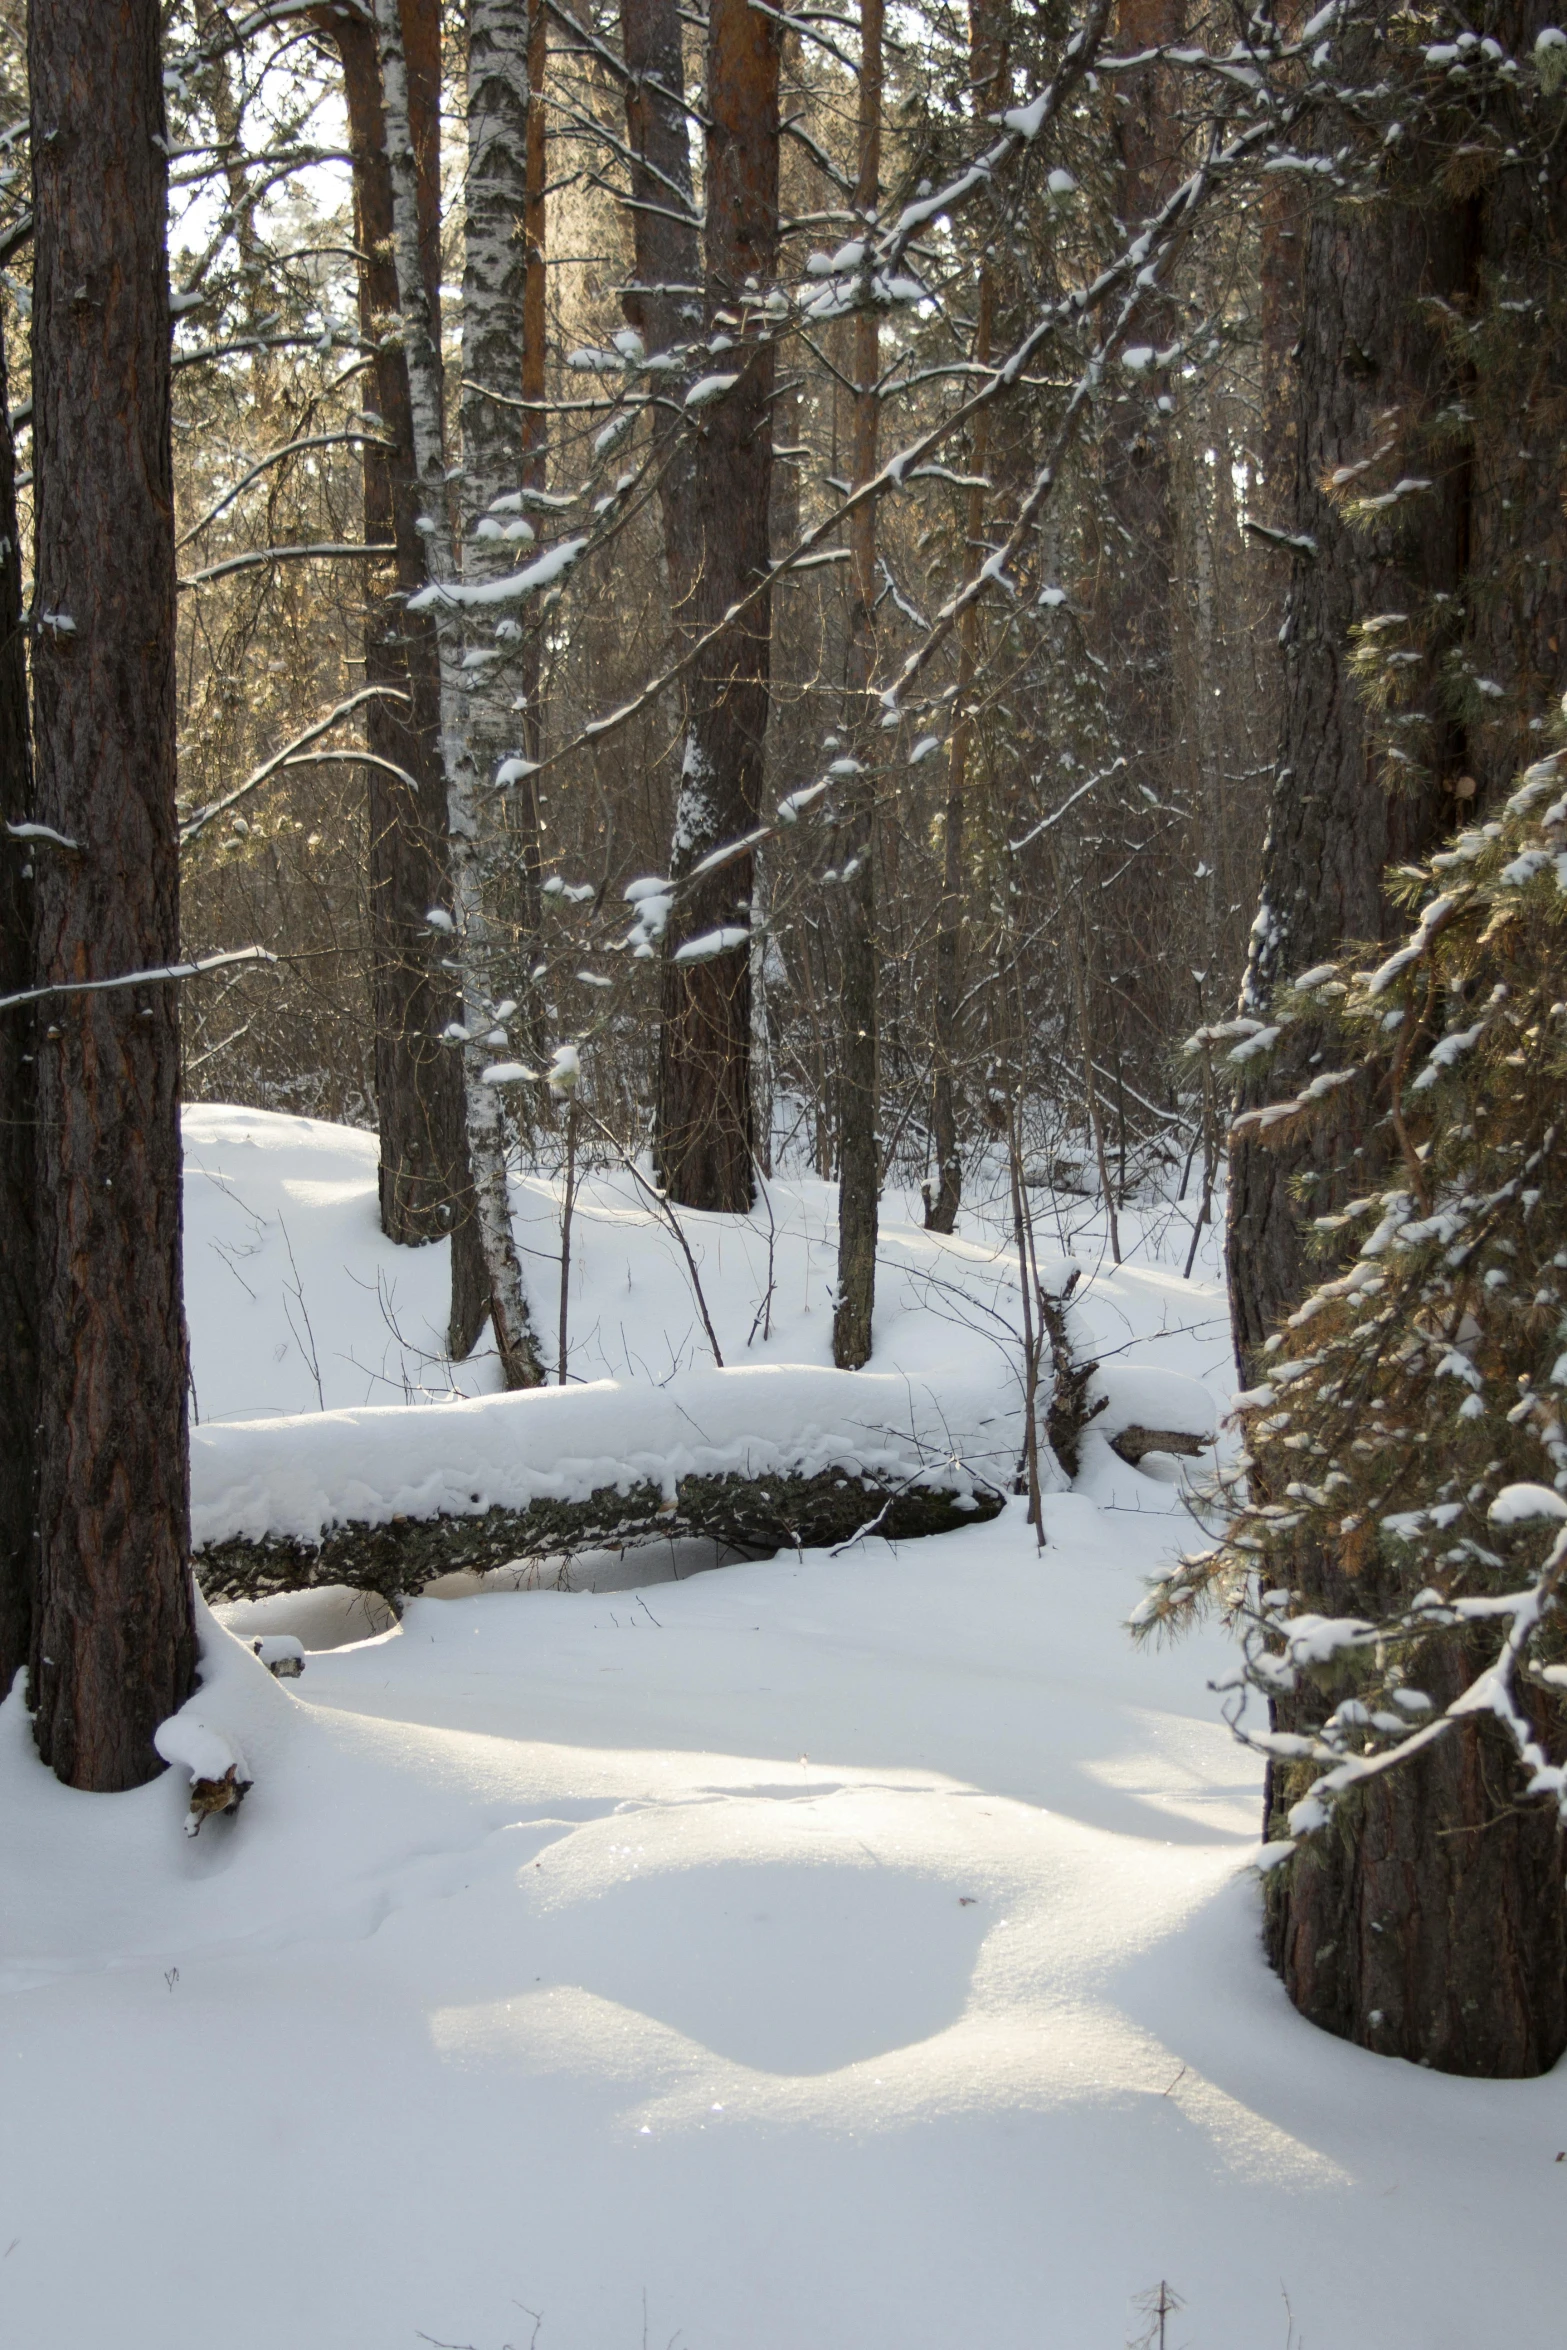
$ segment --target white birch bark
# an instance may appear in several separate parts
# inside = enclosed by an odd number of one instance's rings
[[[511,1225],[500,1097],[483,1076],[497,1049],[485,1041],[497,1024],[488,986],[492,944],[485,912],[479,781],[470,726],[461,599],[438,594],[435,600],[440,666],[441,752],[446,783],[455,961],[461,993],[465,1110],[478,1219],[497,1345],[507,1388],[538,1385],[542,1374],[528,1314]],[[446,477],[440,360],[420,263],[417,184],[398,0],[375,0],[393,200],[394,245],[417,470],[423,496],[422,532],[432,584],[440,591],[458,587],[461,571]]]

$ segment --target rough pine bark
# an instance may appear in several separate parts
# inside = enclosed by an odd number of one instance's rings
[[[1501,791],[1546,725],[1560,688],[1567,627],[1567,547],[1559,498],[1567,197],[1560,175],[1497,171],[1461,196],[1442,185],[1441,156],[1374,206],[1311,217],[1302,255],[1295,530],[1316,547],[1298,561],[1285,634],[1283,739],[1243,1009],[1265,1020],[1275,986],[1353,939],[1382,939],[1403,926],[1383,895],[1384,868],[1427,851],[1450,825]],[[1562,1830],[1553,1806],[1519,1801],[1516,1766],[1497,1727],[1477,1720],[1366,1788],[1336,1829],[1310,1841],[1267,1881],[1267,1945],[1296,2007],[1324,2028],[1382,2052],[1455,2073],[1514,2078],[1547,2070],[1567,2046],[1567,1894]],[[1232,1149],[1229,1254],[1237,1357],[1243,1367],[1303,1289],[1302,1215],[1379,1186],[1393,1151],[1376,1101],[1345,1087],[1338,1112],[1273,1150],[1245,1139]],[[1384,614],[1423,613],[1427,632],[1411,787],[1390,795],[1350,661],[1352,628]],[[1399,472],[1413,433],[1428,487],[1352,530],[1327,491],[1383,447]],[[1332,1616],[1374,1607],[1354,1558],[1331,1551],[1301,1561],[1299,1601]],[[1287,1099],[1319,1066],[1325,1040],[1308,1023],[1290,1024],[1256,1092]],[[1545,15],[1533,6],[1498,11],[1495,29],[1510,51],[1526,54]],[[1459,1694],[1459,1661],[1412,1664],[1438,1705]],[[1270,1833],[1281,1834],[1294,1790],[1288,1765],[1273,1765],[1267,1801]],[[1317,1699],[1309,1688],[1276,1703],[1280,1728],[1309,1727]],[[1471,338],[1465,325],[1488,302],[1507,323],[1503,333]],[[1417,437],[1442,407],[1468,429]],[[1465,677],[1487,678],[1493,693],[1462,692]]]
[[[28,35],[34,198],[35,741],[38,820],[76,845],[40,854],[36,870],[35,984],[59,987],[166,966],[179,956],[175,735],[175,589],[166,228],[167,156],[157,0],[33,0]],[[133,1787],[160,1771],[152,1732],[191,1692],[196,1660],[188,1538],[187,1357],[182,1298],[178,995],[170,982],[47,998],[38,1039],[39,1601],[31,1675],[38,1749],[65,1782],[98,1791]]]
[[[710,371],[737,380],[693,413],[699,451],[693,501],[700,553],[691,606],[693,628],[714,638],[694,667],[671,860],[672,877],[682,882],[713,849],[751,830],[757,821],[768,705],[771,604],[765,593],[732,623],[724,618],[768,567],[774,352],[763,304],[777,259],[780,24],[742,0],[711,0],[707,50],[706,295]],[[669,925],[663,974],[656,1151],[661,1177],[672,1199],[694,1208],[744,1213],[753,1200],[750,937],[694,960],[679,960],[681,945],[728,931],[750,932],[752,860],[748,854],[682,889]]]
[[[1265,1882],[1266,1947],[1297,2008],[1319,2027],[1374,2051],[1450,2073],[1488,2078],[1530,2078],[1550,2068],[1567,2048],[1567,1854],[1554,1804],[1519,1801],[1517,1758],[1498,1724],[1475,1720],[1366,1787],[1334,1827],[1307,1843]],[[1460,1695],[1462,1676],[1450,1664],[1445,1674],[1421,1664],[1421,1686],[1441,1705]],[[1287,1772],[1277,1771],[1269,1833],[1284,1837],[1294,1788]],[[1330,1578],[1323,1604],[1349,1605],[1342,1580]],[[1280,1727],[1295,1726],[1297,1709],[1280,1706]]]
[[[1453,807],[1438,789],[1419,785],[1395,797],[1384,786],[1368,713],[1351,668],[1351,630],[1359,620],[1460,586],[1466,497],[1462,469],[1451,468],[1434,493],[1368,530],[1352,528],[1323,486],[1335,472],[1362,462],[1386,434],[1388,414],[1428,402],[1444,385],[1448,364],[1429,298],[1451,303],[1467,286],[1473,269],[1467,206],[1386,204],[1350,214],[1320,209],[1305,226],[1301,274],[1295,505],[1291,527],[1318,550],[1299,560],[1285,625],[1282,735],[1242,1010],[1263,1021],[1278,983],[1333,956],[1343,941],[1389,936],[1397,922],[1381,887],[1384,867],[1429,848]],[[1302,1217],[1291,1187],[1305,1183],[1308,1215],[1331,1205],[1334,1183],[1365,1186],[1368,1104],[1345,1088],[1342,1111],[1286,1145],[1241,1140],[1231,1151],[1228,1250],[1236,1354],[1242,1370],[1304,1286]],[[1308,1080],[1322,1053],[1322,1036],[1305,1022],[1288,1030],[1269,1066],[1243,1088],[1243,1098],[1289,1098]],[[1461,743],[1439,747],[1438,767],[1454,773]]]
[[[839,843],[843,867],[841,1018],[839,1078],[839,1253],[833,1332],[834,1362],[840,1368],[859,1368],[871,1357],[880,1180],[880,1145],[877,1130],[878,1075],[877,800],[881,736],[872,689],[876,652],[876,526],[874,502],[867,500],[852,517],[844,714],[858,769],[848,780]],[[873,216],[879,196],[883,70],[883,0],[861,0],[856,213],[863,222]],[[880,326],[877,311],[866,307],[854,319],[851,483],[858,489],[876,472],[879,412]]]
[[[6,1371],[0,1381],[0,1699],[8,1692],[17,1671],[27,1662],[36,1582],[36,1466],[38,1386],[36,1006],[20,1004],[0,1014],[0,1339]],[[17,828],[35,820],[22,614],[20,547],[16,512],[14,447],[7,417],[8,369],[0,340],[0,825]],[[31,984],[33,879],[41,847],[13,835],[0,835],[0,997],[25,992]]]
[[[444,784],[439,741],[439,672],[433,623],[405,606],[426,579],[406,363],[400,342],[386,331],[399,311],[392,234],[392,194],[374,27],[362,17],[328,6],[316,13],[341,57],[352,154],[361,331],[379,343],[373,378],[383,446],[366,445],[363,464],[366,538],[398,549],[390,580],[367,580],[364,638],[366,680],[410,697],[367,705],[366,744],[378,764],[367,769],[368,887],[381,1227],[392,1241],[415,1246],[450,1234],[452,1246],[451,1354],[468,1355],[488,1315],[489,1303],[467,1154],[460,1064],[439,1039],[459,1007],[440,939],[424,917],[448,897]],[[428,299],[438,308],[440,17],[438,0],[402,0]]]
[[[698,218],[693,191],[678,0],[621,0],[622,39],[628,75],[625,98],[634,262],[632,279],[622,295],[625,314],[651,359],[672,361],[654,372],[666,395],[656,411],[654,428],[662,451],[659,492],[670,607],[678,632],[691,626],[690,604],[702,557],[695,491],[696,445],[679,412],[679,392],[690,368],[672,356],[699,338],[705,314]]]

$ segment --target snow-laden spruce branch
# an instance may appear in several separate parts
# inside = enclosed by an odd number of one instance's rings
[[[236,965],[261,963],[274,964],[280,959],[271,951],[257,944],[240,949],[228,950],[191,962],[167,965],[99,979],[52,983],[0,997],[0,1011],[52,998],[113,991],[159,983],[183,981]]]
[[[402,689],[385,685],[368,685],[355,692],[265,760],[229,793],[193,812],[180,826],[180,846],[184,846],[217,819],[261,787],[275,773],[297,760],[297,756],[368,702],[385,699],[407,704],[410,696]]]

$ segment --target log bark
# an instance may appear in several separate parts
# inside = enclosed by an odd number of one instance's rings
[[[367,705],[366,747],[387,766],[370,769],[367,789],[369,902],[381,1225],[388,1238],[409,1246],[451,1235],[453,1279],[448,1346],[457,1360],[469,1355],[488,1314],[488,1296],[467,1154],[460,1064],[440,1040],[459,1003],[426,914],[450,893],[445,846],[445,789],[439,743],[439,675],[433,624],[405,606],[426,579],[406,361],[391,326],[398,312],[390,176],[374,29],[365,18],[327,6],[315,18],[335,43],[342,63],[352,156],[361,332],[380,344],[374,365],[375,403],[387,447],[365,446],[364,467],[365,539],[398,549],[390,577],[367,578],[364,641],[366,681],[408,695]],[[438,0],[403,0],[427,298],[438,309],[440,17]]]
[[[660,1537],[695,1536],[766,1555],[780,1549],[832,1547],[868,1530],[898,1541],[988,1521],[1004,1507],[1002,1497],[982,1489],[971,1495],[922,1484],[896,1484],[838,1469],[809,1477],[780,1477],[761,1482],[737,1476],[690,1476],[680,1480],[672,1503],[656,1482],[597,1490],[580,1502],[538,1501],[521,1511],[495,1509],[473,1516],[399,1520],[380,1526],[350,1523],[334,1528],[316,1545],[287,1540],[215,1543],[197,1555],[197,1574],[209,1602],[338,1583],[392,1595],[413,1595],[429,1582],[458,1569],[481,1572],[522,1560],[551,1557]]]
[[[36,1584],[36,1474],[38,1379],[36,1010],[28,1004],[0,1014],[0,1338],[6,1370],[0,1380],[0,1698],[28,1657]],[[14,446],[7,418],[8,369],[0,340],[0,826],[24,826],[36,820],[23,631],[20,550],[16,510]],[[33,877],[44,845],[0,834],[0,995],[22,992],[31,984]]]
[[[33,350],[37,535],[34,676],[38,820],[78,845],[38,860],[34,984],[56,985],[168,966],[179,954],[175,733],[175,587],[166,229],[167,155],[157,0],[35,0],[28,22],[35,242]],[[182,1297],[178,995],[172,983],[53,998],[38,1043],[39,1603],[31,1672],[38,1749],[65,1782],[102,1791],[135,1786],[160,1772],[152,1732],[190,1693],[197,1660],[188,1562],[187,1359]]]
[[[774,351],[763,302],[777,259],[780,24],[742,0],[711,0],[708,35],[705,312],[710,335],[728,335],[731,347],[711,356],[712,373],[737,377],[732,387],[695,412],[699,448],[694,501],[701,554],[691,606],[693,627],[717,632],[694,669],[671,861],[672,876],[683,880],[711,850],[753,828],[758,816],[768,704],[771,609],[765,594],[739,620],[720,625],[768,566]],[[749,931],[753,862],[748,854],[682,892],[668,930],[663,970],[656,1156],[666,1190],[682,1206],[744,1213],[753,1202],[750,939],[692,961],[679,959],[682,945],[727,930]]]

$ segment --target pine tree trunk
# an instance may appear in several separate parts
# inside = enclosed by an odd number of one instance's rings
[[[876,932],[877,800],[881,734],[872,688],[876,651],[876,506],[869,500],[850,519],[850,607],[846,651],[845,718],[858,769],[847,781],[839,847],[848,872],[843,891],[839,1109],[839,1253],[833,1340],[836,1367],[859,1369],[871,1355],[880,1185],[880,1147],[878,1133],[878,945]],[[882,0],[861,0],[856,215],[863,221],[873,216],[879,197],[884,13]],[[876,472],[879,405],[880,326],[876,311],[867,308],[855,317],[852,484],[858,489]]]
[[[765,593],[742,617],[724,626],[726,613],[764,577],[768,564],[774,355],[766,313],[759,306],[775,274],[777,256],[780,26],[743,0],[711,0],[708,40],[706,315],[711,329],[731,337],[732,347],[711,358],[712,373],[738,376],[732,388],[697,411],[698,462],[692,505],[701,553],[690,607],[694,628],[718,633],[694,669],[671,862],[672,876],[682,879],[713,849],[745,833],[757,822],[768,706],[771,599]],[[751,858],[746,855],[682,892],[669,926],[663,975],[657,1138],[657,1162],[669,1196],[684,1206],[745,1213],[753,1198],[749,940],[689,962],[677,958],[683,943],[750,924]]]
[[[175,736],[175,589],[166,228],[167,152],[157,0],[33,0],[29,32],[35,231],[33,350],[37,530],[35,704],[38,820],[77,845],[38,856],[34,983],[56,985],[168,966],[179,954]],[[102,1791],[135,1786],[160,1771],[152,1732],[190,1693],[196,1662],[188,1541],[187,1356],[182,1297],[178,997],[169,982],[51,998],[38,1024],[39,1602],[31,1678],[39,1752],[68,1784]]]
[[[1516,1755],[1497,1723],[1471,1722],[1394,1771],[1369,1783],[1338,1825],[1308,1843],[1265,1880],[1267,1950],[1299,2011],[1320,2027],[1369,2049],[1446,2072],[1485,2078],[1529,2078],[1549,2069],[1567,2048],[1567,1906],[1563,1833],[1554,1804],[1519,1802]],[[1420,1685],[1441,1705],[1458,1696],[1463,1681],[1450,1662],[1446,1678],[1422,1663]],[[1276,1766],[1269,1833],[1287,1836],[1287,1808],[1298,1791]],[[1322,1604],[1349,1606],[1342,1578],[1329,1577]],[[1281,1727],[1295,1726],[1298,1710],[1280,1707]]]
[[[1285,631],[1282,737],[1242,1009],[1265,1021],[1276,984],[1334,955],[1344,940],[1389,936],[1396,920],[1381,888],[1384,867],[1429,848],[1443,826],[1443,796],[1424,786],[1390,797],[1378,772],[1369,719],[1350,669],[1350,631],[1356,621],[1460,585],[1465,505],[1462,475],[1452,470],[1411,519],[1352,530],[1321,487],[1336,470],[1361,462],[1378,444],[1386,411],[1423,404],[1443,383],[1446,359],[1425,296],[1449,301],[1468,284],[1473,266],[1466,208],[1452,204],[1412,210],[1390,202],[1349,216],[1321,210],[1305,226],[1302,258],[1294,531],[1312,540],[1318,553],[1297,563]],[[1242,1370],[1303,1286],[1302,1216],[1324,1211],[1345,1186],[1365,1190],[1377,1179],[1366,1102],[1345,1088],[1341,1114],[1320,1120],[1303,1139],[1279,1146],[1241,1140],[1231,1155],[1228,1251],[1236,1350]],[[1287,1099],[1308,1079],[1324,1040],[1306,1023],[1288,1029],[1274,1058],[1242,1096]],[[1458,751],[1440,746],[1437,765],[1450,770]],[[1302,1212],[1292,1191],[1304,1179],[1310,1197]]]
[[[0,1339],[6,1370],[0,1380],[0,1699],[28,1658],[36,1583],[36,1473],[38,1382],[36,1008],[20,1004],[0,1014]],[[0,341],[0,826],[20,826],[35,821],[27,682],[22,630],[21,570],[15,489],[15,457],[8,416],[8,367]],[[26,991],[32,982],[33,873],[43,848],[0,835],[0,996]]]
[[[1560,336],[1509,336],[1486,381],[1465,381],[1441,327],[1484,298],[1531,290],[1538,327],[1561,317],[1558,275],[1567,208],[1560,172],[1543,192],[1504,171],[1473,198],[1411,196],[1309,220],[1302,253],[1296,504],[1293,525],[1317,550],[1298,562],[1286,626],[1283,738],[1243,1008],[1265,1020],[1276,984],[1352,940],[1402,931],[1382,891],[1386,866],[1425,853],[1459,814],[1503,788],[1555,702],[1567,629],[1567,555],[1559,503],[1559,448],[1547,384],[1559,376]],[[1520,2078],[1549,2068],[1567,2046],[1567,1888],[1562,1830],[1553,1805],[1519,1801],[1515,1760],[1498,1727],[1477,1719],[1363,1790],[1338,1827],[1310,1840],[1267,1880],[1267,1944],[1294,2004],[1315,2023],[1371,2049],[1458,2074]],[[1299,1185],[1307,1214],[1380,1186],[1392,1149],[1376,1103],[1346,1087],[1340,1114],[1280,1148],[1243,1141],[1232,1149],[1229,1251],[1237,1356],[1243,1367],[1304,1286]],[[1377,614],[1430,610],[1448,597],[1424,655],[1424,771],[1414,788],[1389,796],[1349,660],[1351,627]],[[1438,444],[1430,489],[1369,528],[1347,528],[1322,485],[1446,406],[1471,418],[1464,442]],[[1360,1577],[1349,1560],[1331,1553],[1301,1559],[1296,1603],[1335,1616],[1361,1609]],[[1303,1022],[1288,1027],[1257,1090],[1284,1099],[1310,1078],[1324,1042]],[[1495,722],[1442,697],[1445,655],[1500,684],[1504,712]],[[1461,1657],[1410,1663],[1439,1706],[1468,1680]],[[1282,1836],[1296,1789],[1290,1765],[1270,1769],[1268,1832]],[[1308,1728],[1323,1702],[1308,1686],[1275,1705],[1280,1729]],[[1524,54],[1543,15],[1527,9],[1498,32]]]
[[[406,364],[400,344],[391,339],[377,352],[374,377],[381,438],[392,446],[364,448],[365,538],[398,548],[391,583],[367,582],[364,639],[366,681],[409,695],[408,705],[388,699],[367,705],[366,748],[386,765],[368,769],[368,874],[381,1224],[388,1238],[408,1246],[452,1236],[452,1287],[449,1348],[457,1360],[468,1356],[488,1316],[489,1300],[468,1163],[460,1063],[439,1040],[459,1009],[439,938],[425,916],[448,897],[444,784],[439,743],[439,672],[433,623],[404,606],[426,579]],[[352,152],[361,330],[378,338],[399,309],[392,239],[392,198],[375,33],[368,21],[329,6],[316,13],[341,55]],[[404,0],[403,13],[428,300],[438,306],[440,15],[437,0]]]
[[[461,983],[465,1120],[491,1318],[507,1388],[538,1385],[542,1375],[527,1309],[511,1225],[504,1131],[499,1096],[485,1078],[491,1049],[484,1041],[495,1017],[490,982],[491,942],[484,898],[480,784],[469,734],[463,629],[450,604],[437,607],[442,763],[445,776],[454,960]],[[459,571],[446,473],[440,354],[424,271],[417,168],[398,0],[375,0],[387,141],[393,192],[393,240],[426,559],[432,585],[454,586]]]
[[[934,950],[932,1107],[931,1136],[937,1190],[924,1186],[925,1228],[952,1234],[961,1200],[962,1170],[958,1125],[963,931],[966,923],[965,827],[974,730],[970,706],[979,663],[979,605],[968,607],[959,624],[958,666],[943,823],[943,879]],[[1011,30],[1010,0],[969,0],[971,73],[979,112],[995,111],[1005,89]],[[987,365],[992,355],[997,275],[988,250],[979,266],[972,357],[977,366]],[[965,587],[976,577],[984,555],[986,492],[977,486],[967,493],[962,574]],[[967,469],[977,485],[987,477],[992,411],[986,407],[976,418]]]
[[[629,78],[626,93],[627,142],[631,151],[630,214],[634,256],[633,280],[622,295],[625,314],[651,358],[669,354],[699,339],[704,317],[698,215],[693,194],[679,7],[674,0],[620,0],[623,47]],[[701,541],[696,499],[696,443],[675,411],[688,366],[658,372],[668,402],[656,411],[654,429],[662,449],[659,492],[670,606],[678,632],[692,625],[691,599],[701,563]]]

